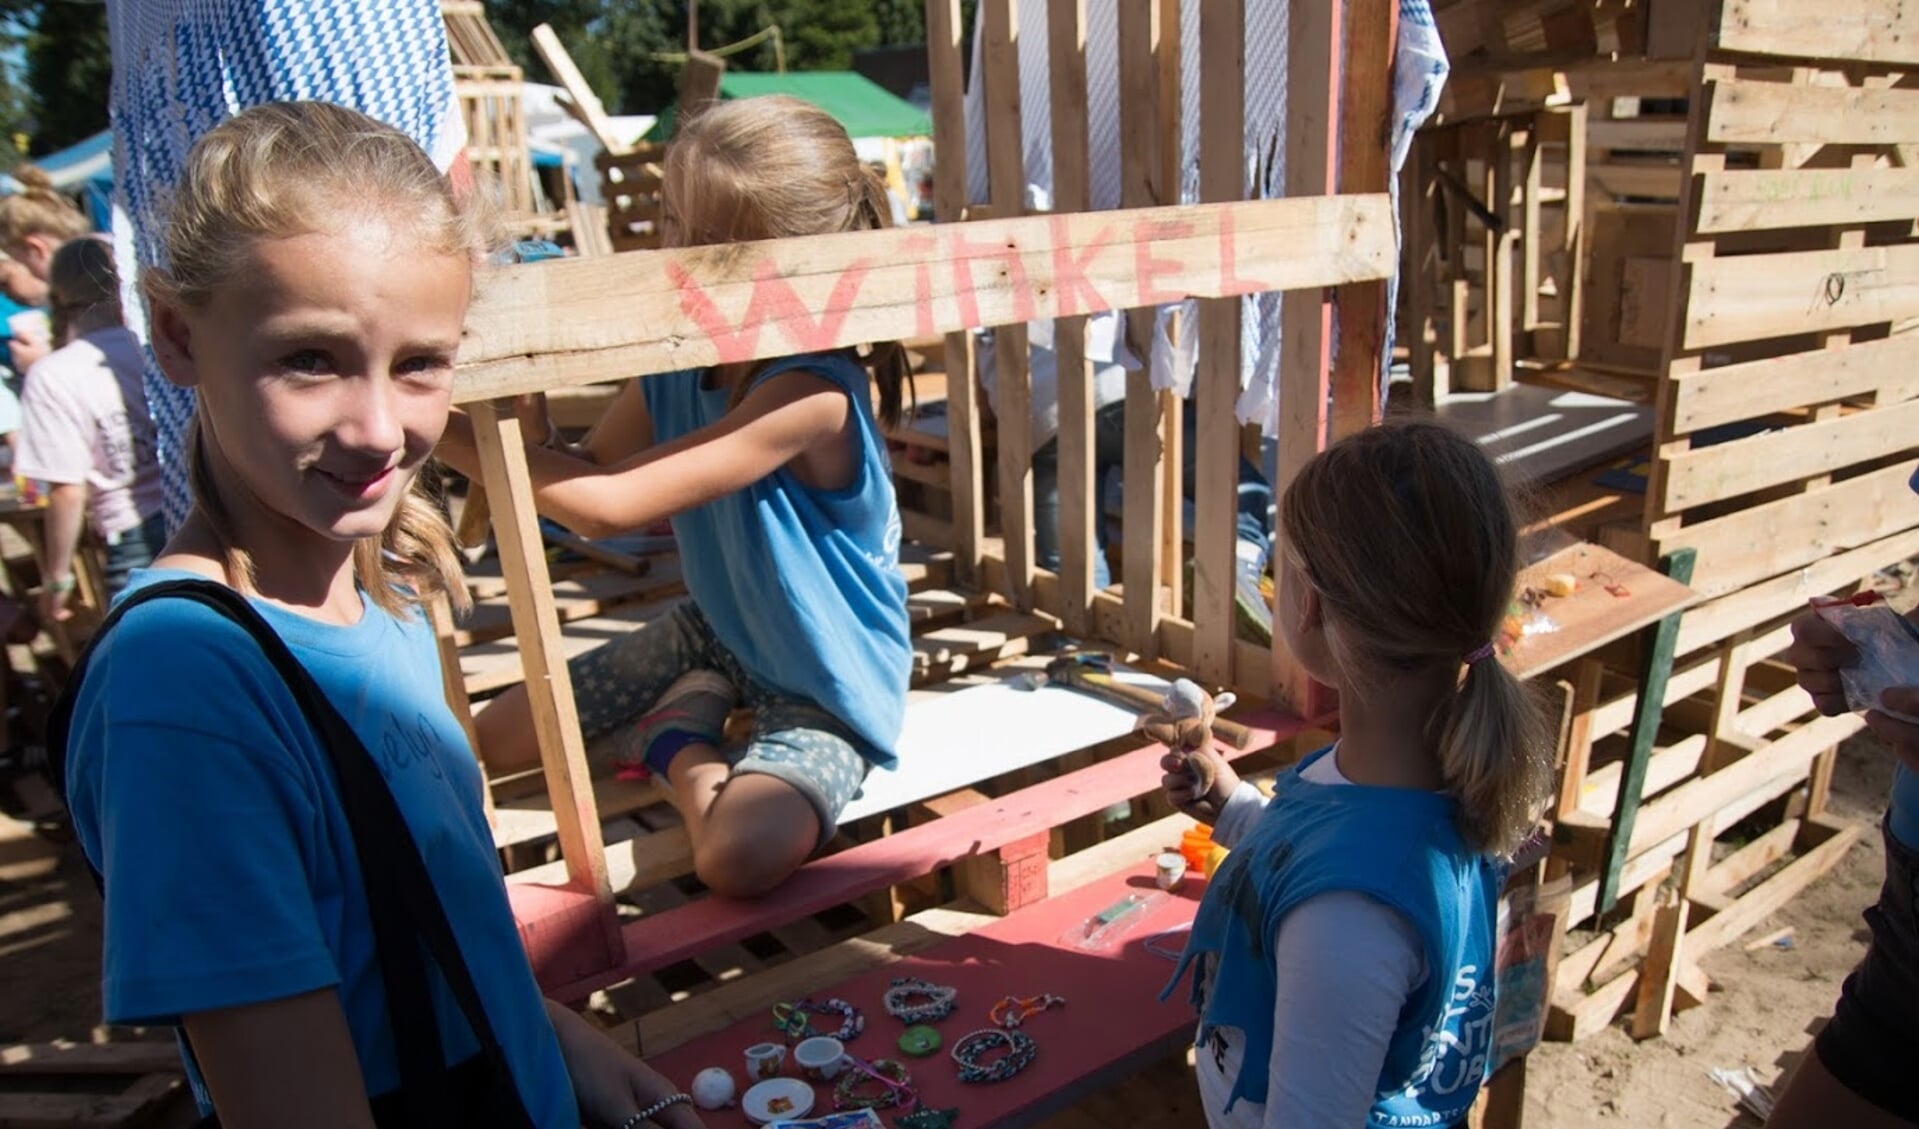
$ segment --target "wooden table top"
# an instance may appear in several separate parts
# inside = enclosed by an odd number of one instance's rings
[[[1579,587],[1570,597],[1547,597],[1537,610],[1557,625],[1557,630],[1525,635],[1501,660],[1521,679],[1528,679],[1583,656],[1693,603],[1698,597],[1690,588],[1612,551],[1585,541],[1563,546],[1521,572],[1520,587],[1540,586],[1549,574],[1571,574]],[[1623,588],[1625,595],[1615,595],[1607,585]]]

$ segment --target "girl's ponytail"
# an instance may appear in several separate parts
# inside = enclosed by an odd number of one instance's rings
[[[1534,694],[1494,658],[1468,662],[1460,685],[1434,718],[1437,761],[1447,789],[1459,802],[1460,831],[1470,845],[1487,853],[1509,857],[1532,831],[1551,780],[1550,732]]]

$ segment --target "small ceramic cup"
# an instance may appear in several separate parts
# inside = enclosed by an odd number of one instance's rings
[[[846,1065],[846,1056],[843,1044],[839,1039],[826,1036],[817,1036],[800,1041],[794,1048],[794,1062],[806,1077],[818,1082],[830,1082],[838,1076]]]
[[[746,1074],[749,1079],[766,1080],[779,1076],[786,1054],[786,1046],[769,1042],[764,1042],[747,1047],[744,1053]]]
[[[1181,883],[1187,871],[1187,863],[1185,858],[1177,852],[1163,852],[1156,857],[1156,884],[1160,889],[1170,891],[1176,889]]]

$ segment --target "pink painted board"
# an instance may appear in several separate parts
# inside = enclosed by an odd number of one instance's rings
[[[569,1002],[639,972],[655,970],[692,957],[712,946],[727,943],[934,872],[968,856],[988,853],[1040,830],[1046,830],[1160,788],[1162,745],[1153,744],[982,804],[810,862],[769,895],[749,901],[711,897],[663,913],[646,916],[623,928],[625,959],[619,966],[571,980],[536,964],[539,980],[554,998]],[[1233,760],[1285,740],[1307,727],[1305,720],[1267,708],[1235,718],[1254,732],[1248,750],[1220,744],[1222,754]]]
[[[1028,1124],[1096,1089],[1124,1070],[1152,1061],[1191,1037],[1197,1019],[1184,982],[1165,1003],[1156,998],[1173,973],[1175,961],[1147,951],[1146,940],[1162,931],[1190,924],[1205,883],[1193,876],[1174,894],[1157,891],[1150,864],[1129,869],[1015,913],[970,934],[837,984],[819,984],[813,996],[843,998],[863,1010],[868,1026],[847,1048],[861,1058],[891,1057],[906,1063],[923,1106],[961,1109],[957,1129]],[[1030,996],[1047,992],[1067,997],[1067,1005],[1030,1017],[1020,1029],[1038,1043],[1038,1056],[1028,1069],[1005,1083],[961,1084],[949,1050],[964,1034],[991,1026],[987,1010],[1004,995]],[[918,977],[959,990],[955,1014],[934,1025],[944,1040],[941,1050],[928,1058],[904,1058],[895,1045],[904,1024],[884,1012],[882,996],[894,977]],[[745,1046],[779,1038],[768,1012],[647,1060],[684,1088],[703,1067],[722,1066],[741,1080]],[[1088,919],[1134,894],[1148,899],[1128,926],[1088,949],[1074,942]],[[744,1129],[752,1123],[736,1108],[702,1114],[713,1129]],[[816,1085],[815,1116],[833,1108],[832,1086]],[[1161,939],[1173,951],[1184,947],[1185,931]]]

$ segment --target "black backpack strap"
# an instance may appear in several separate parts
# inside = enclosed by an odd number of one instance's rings
[[[242,595],[227,586],[206,580],[179,580],[150,585],[129,594],[113,609],[82,653],[49,721],[49,761],[64,799],[65,754],[74,706],[90,655],[113,626],[133,608],[160,598],[188,598],[220,613],[251,635],[292,693],[331,761],[342,806],[352,833],[373,924],[409,1123],[425,1126],[443,1123],[457,1107],[447,1089],[446,1061],[420,949],[422,943],[439,968],[480,1045],[481,1054],[501,1078],[519,1109],[500,1112],[503,1124],[532,1126],[507,1062],[418,846],[372,754],[281,638]]]

